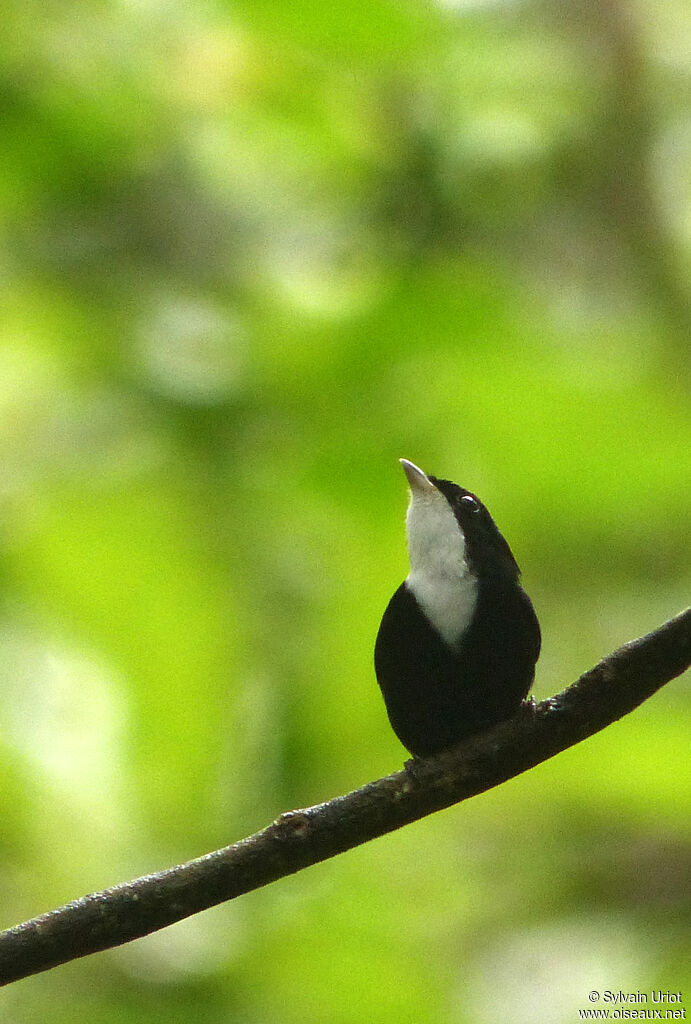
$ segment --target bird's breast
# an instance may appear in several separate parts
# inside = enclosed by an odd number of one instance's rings
[[[411,571],[405,583],[432,627],[450,647],[455,647],[461,640],[472,620],[477,603],[477,581],[470,571],[460,574],[431,576],[421,572]]]

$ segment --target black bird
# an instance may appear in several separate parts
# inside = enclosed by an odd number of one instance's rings
[[[411,568],[409,576],[392,597],[382,619],[375,647],[375,668],[393,730],[412,755],[427,757],[514,714],[530,690],[541,645],[540,627],[530,599],[519,584],[520,571],[509,546],[484,505],[475,495],[450,481],[429,476],[411,462],[400,459],[410,485],[411,498],[407,514],[407,534]]]

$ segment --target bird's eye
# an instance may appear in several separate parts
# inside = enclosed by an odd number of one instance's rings
[[[460,500],[468,510],[474,512],[479,511],[480,506],[476,499],[470,494],[466,494],[461,497]]]

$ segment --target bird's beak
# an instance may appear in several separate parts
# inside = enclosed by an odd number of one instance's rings
[[[435,492],[436,488],[423,471],[413,463],[405,459],[399,459],[408,480],[412,493],[428,493]]]

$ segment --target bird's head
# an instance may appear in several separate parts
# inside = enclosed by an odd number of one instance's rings
[[[453,482],[428,475],[411,461],[400,459],[410,486],[410,501],[407,514],[407,532],[411,572],[442,578],[465,576],[469,573],[477,578],[500,576],[514,581],[519,577],[519,569],[508,544],[498,529],[488,510],[476,495]]]

